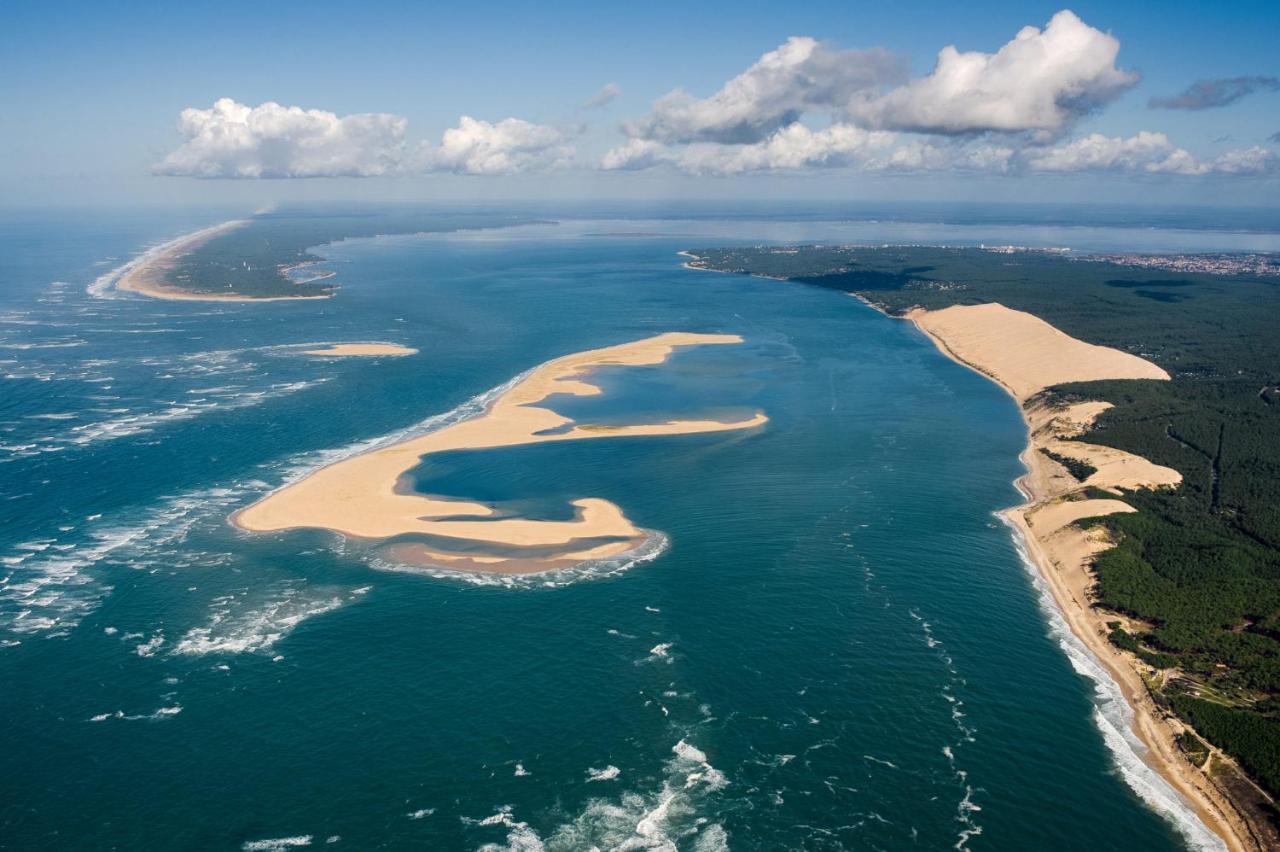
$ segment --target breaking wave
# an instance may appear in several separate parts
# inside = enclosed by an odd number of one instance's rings
[[[1131,788],[1152,808],[1170,820],[1193,850],[1226,850],[1224,842],[1201,821],[1192,806],[1143,759],[1149,750],[1133,731],[1133,713],[1120,688],[1105,667],[1071,630],[1036,565],[1029,555],[1021,532],[1000,513],[999,518],[1010,528],[1020,560],[1032,581],[1051,636],[1056,640],[1077,673],[1094,682],[1093,717],[1121,775]]]
[[[140,521],[109,526],[91,532],[87,542],[60,542],[56,537],[17,544],[12,555],[0,557],[12,571],[0,580],[0,629],[20,637],[35,634],[62,635],[95,609],[102,597],[112,589],[92,576],[91,569],[105,560],[128,560],[132,568],[146,568],[153,562],[157,550],[185,538],[193,525],[213,512],[224,512],[243,497],[243,488],[215,488],[192,491],[166,500],[160,506],[146,511]]]
[[[242,844],[241,849],[245,852],[282,852],[287,849],[305,847],[311,845],[313,840],[313,835],[299,835],[297,836],[248,841]]]
[[[348,591],[327,593],[321,589],[290,586],[277,593],[274,597],[242,611],[237,610],[248,593],[221,596],[212,600],[210,621],[207,625],[190,629],[174,646],[172,653],[178,655],[257,653],[268,651],[306,619],[335,610],[368,591],[368,587]]]
[[[395,573],[408,573],[484,587],[498,587],[516,589],[557,588],[584,581],[604,579],[619,576],[637,565],[653,561],[669,547],[669,537],[658,531],[644,529],[641,543],[636,547],[621,554],[602,559],[586,561],[575,566],[537,573],[519,574],[507,574],[461,571],[454,569],[399,563],[382,556],[370,556],[367,563],[377,570]]]
[[[671,749],[672,756],[664,765],[664,779],[658,789],[647,792],[627,791],[615,799],[598,798],[589,800],[580,813],[543,837],[526,822],[517,818],[512,806],[504,804],[487,817],[462,819],[464,825],[479,831],[501,829],[506,831],[505,842],[489,842],[479,848],[485,852],[529,852],[545,850],[552,852],[586,849],[671,850],[692,840],[693,849],[710,851],[727,849],[727,835],[722,826],[704,816],[710,801],[729,784],[724,774],[713,766],[701,749],[681,738]],[[588,770],[606,776],[589,780],[617,778],[616,766],[603,770]]]

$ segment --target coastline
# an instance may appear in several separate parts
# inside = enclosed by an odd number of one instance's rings
[[[328,299],[332,295],[312,295],[252,297],[232,293],[222,294],[184,291],[165,282],[165,275],[172,269],[179,258],[203,245],[213,238],[246,225],[248,220],[237,219],[189,233],[150,249],[111,273],[107,280],[100,279],[90,286],[90,293],[100,295],[113,287],[117,290],[163,300],[177,301],[226,302],[259,302]]]
[[[933,313],[918,308],[896,315],[858,292],[846,293],[887,318],[910,321],[947,358],[990,379],[1015,400],[1028,433],[1027,443],[1019,457],[1027,471],[1013,481],[1024,501],[996,514],[1010,529],[1015,544],[1029,571],[1044,584],[1048,618],[1061,618],[1062,626],[1099,669],[1093,680],[1108,679],[1127,708],[1123,726],[1143,746],[1142,752],[1127,742],[1115,745],[1105,722],[1098,724],[1114,753],[1123,748],[1166,783],[1193,813],[1201,828],[1231,852],[1257,852],[1274,847],[1275,830],[1267,821],[1268,798],[1223,751],[1205,742],[1210,754],[1202,766],[1196,766],[1184,755],[1175,738],[1194,729],[1157,707],[1145,678],[1162,676],[1109,642],[1108,620],[1132,626],[1131,619],[1092,606],[1092,556],[1114,545],[1096,532],[1080,529],[1073,521],[1113,513],[1119,501],[1081,500],[1097,507],[1050,529],[1037,529],[1032,519],[1039,511],[1080,497],[1087,486],[1095,485],[1118,496],[1126,489],[1177,485],[1182,476],[1139,457],[1110,448],[1062,440],[1083,434],[1110,403],[1083,401],[1057,413],[1042,405],[1027,405],[1033,395],[1002,371],[962,355],[953,336],[926,319],[964,306],[954,306]],[[1107,469],[1078,482],[1064,467],[1041,451],[1049,450]],[[1101,350],[1067,335],[1037,317],[990,303],[993,308],[1028,317],[1053,332],[1060,346],[1076,345]],[[1160,378],[1153,375],[1071,375],[1067,374],[1043,385],[1108,378]],[[703,265],[695,252],[681,251],[683,269],[728,272]],[[1071,364],[1070,353],[1050,351],[1051,370]],[[1132,779],[1120,765],[1133,790],[1149,802],[1142,779]],[[1019,341],[1000,340],[1004,351],[1015,351]],[[1013,373],[1021,370],[1015,359],[1007,362]]]
[[[1053,413],[1029,403],[1008,377],[962,356],[946,333],[925,321],[929,313],[918,309],[900,317],[889,314],[859,295],[859,300],[888,317],[911,321],[944,356],[992,380],[1014,399],[1028,432],[1027,443],[1019,458],[1028,470],[1013,482],[1025,501],[998,513],[1046,586],[1066,626],[1109,675],[1130,708],[1130,728],[1147,750],[1140,758],[1193,807],[1198,818],[1233,852],[1265,849],[1249,826],[1249,821],[1204,770],[1189,763],[1174,738],[1190,727],[1161,712],[1153,701],[1138,663],[1109,642],[1107,622],[1126,619],[1093,607],[1088,593],[1094,581],[1091,572],[1091,557],[1112,545],[1095,533],[1074,527],[1073,521],[1038,529],[1034,517],[1084,487],[1084,483],[1072,482],[1044,452],[1064,435]],[[1067,433],[1083,430],[1103,409],[1094,404],[1094,409],[1068,427]],[[1107,514],[1115,508],[1099,507],[1107,510],[1085,513],[1085,517]],[[1085,500],[1089,503],[1117,502]]]

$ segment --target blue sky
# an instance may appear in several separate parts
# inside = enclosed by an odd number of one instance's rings
[[[1279,3],[1070,4],[1093,51],[1118,40],[1116,59],[1080,66],[1075,56],[1057,56],[1066,80],[1007,122],[975,99],[964,111],[911,81],[927,81],[946,45],[995,56],[1025,25],[1045,29],[1063,3],[704,3],[700,4],[492,3],[433,5],[402,3],[41,4],[10,1],[0,15],[0,109],[6,117],[0,159],[0,193],[13,202],[263,200],[306,198],[732,197],[1202,201],[1207,203],[1276,204],[1280,123]],[[267,101],[345,116],[378,112],[395,117],[370,130],[340,125],[323,167],[279,152],[295,138],[256,138],[234,153],[179,134],[177,120],[184,109],[210,110],[220,97],[252,109]],[[804,100],[797,109],[733,102],[752,117],[747,135],[714,122],[725,101],[707,100],[793,36],[815,38],[817,50],[771,98]],[[1153,110],[1149,99],[1176,96],[1195,83],[1242,79],[1251,93],[1221,107]],[[870,64],[874,80],[813,97],[815,77]],[[999,98],[1001,81],[992,70],[975,97]],[[617,96],[592,110],[580,106],[609,83]],[[689,101],[655,108],[655,101],[678,87]],[[845,53],[881,47],[891,62]],[[229,114],[203,118],[208,134],[221,132],[211,122],[238,121]],[[452,149],[443,135],[457,128]]]

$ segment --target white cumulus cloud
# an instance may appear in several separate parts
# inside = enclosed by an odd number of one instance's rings
[[[564,164],[572,153],[562,132],[554,128],[514,118],[509,118],[493,123],[463,115],[458,126],[445,131],[440,146],[426,152],[425,163],[429,169],[474,174],[504,174]]]
[[[1175,144],[1163,133],[1144,131],[1129,137],[1110,137],[1097,133],[1054,146],[996,144],[978,137],[924,137],[887,131],[871,131],[844,123],[814,131],[798,121],[749,146],[710,143],[670,146],[650,140],[631,140],[607,153],[600,166],[607,170],[638,170],[664,166],[693,174],[733,175],[747,172],[837,168],[866,172],[916,173],[945,171],[996,174],[1106,172],[1157,175],[1267,175],[1280,173],[1280,159],[1272,151],[1258,146],[1230,151],[1211,158],[1201,159]]]
[[[372,113],[339,116],[332,112],[266,102],[254,108],[223,97],[209,109],[188,108],[179,115],[178,129],[186,141],[153,168],[156,174],[208,178],[244,178],[368,177],[446,171],[469,174],[502,174],[561,165],[572,156],[572,149],[561,130],[511,117],[494,123],[463,115],[456,126],[445,131],[439,146],[406,141],[407,119],[394,114]]]
[[[810,37],[792,37],[779,47],[767,53],[710,97],[699,99],[678,88],[658,99],[649,115],[625,125],[628,136],[668,143],[710,142],[752,144],[789,125],[806,112],[841,107],[858,93],[901,78],[901,63],[884,49],[839,51]]]
[[[1129,140],[1098,141],[1104,137],[1090,137],[1053,148],[1083,116],[1113,100],[1138,82],[1138,75],[1117,66],[1120,41],[1063,9],[1042,29],[1028,25],[993,53],[947,47],[940,51],[934,70],[922,77],[905,81],[899,61],[885,50],[842,51],[810,37],[793,37],[760,58],[709,97],[699,98],[677,88],[657,100],[648,115],[623,125],[627,140],[604,155],[599,164],[604,170],[643,169],[666,166],[692,173],[732,174],[752,171],[847,167],[867,171],[966,171],[1000,173],[1110,169],[1183,174],[1247,172],[1266,160],[1266,149],[1231,154],[1210,162],[1199,161],[1158,134],[1141,134]]]
[[[283,178],[337,176],[378,176],[399,171],[404,159],[406,119],[392,114],[370,113],[340,117],[329,111],[284,106],[270,101],[253,108],[224,97],[208,109],[187,108],[179,115],[178,130],[187,140],[154,168],[155,173],[210,178]]]
[[[881,96],[852,106],[850,117],[875,127],[939,134],[954,134],[987,131],[1040,131],[1056,133],[1066,128],[1078,117],[1118,96],[1138,81],[1138,75],[1115,66],[1120,45],[1117,39],[1086,24],[1069,9],[1056,13],[1043,30],[1028,25],[995,53],[961,52],[954,45],[941,49],[933,72]]]

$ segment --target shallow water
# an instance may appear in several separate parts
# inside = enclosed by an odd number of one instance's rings
[[[1086,676],[1089,660],[1058,631],[995,510],[1013,503],[1024,432],[1014,404],[996,386],[942,358],[916,331],[835,293],[767,280],[683,270],[676,250],[715,240],[839,239],[837,222],[669,222],[656,238],[650,223],[586,222],[463,235],[350,241],[320,250],[344,288],[332,302],[209,305],[92,297],[85,287],[147,245],[219,219],[140,213],[3,222],[0,314],[0,712],[0,845],[22,848],[231,849],[333,844],[336,848],[690,848],[1164,849],[1206,841],[1164,792],[1135,793],[1152,781],[1109,727],[1122,710]],[[522,504],[550,518],[579,496],[609,498],[655,537],[641,558],[531,578],[465,577],[402,567],[323,531],[251,536],[226,524],[228,514],[319,465],[474,413],[507,381],[551,357],[676,330],[741,333],[744,344],[684,351],[663,368],[600,371],[605,397],[557,400],[558,411],[595,423],[766,410],[770,424],[752,432],[599,440],[440,455],[416,473],[432,493]],[[376,360],[302,359],[294,345],[363,339],[405,343],[420,355]]]

